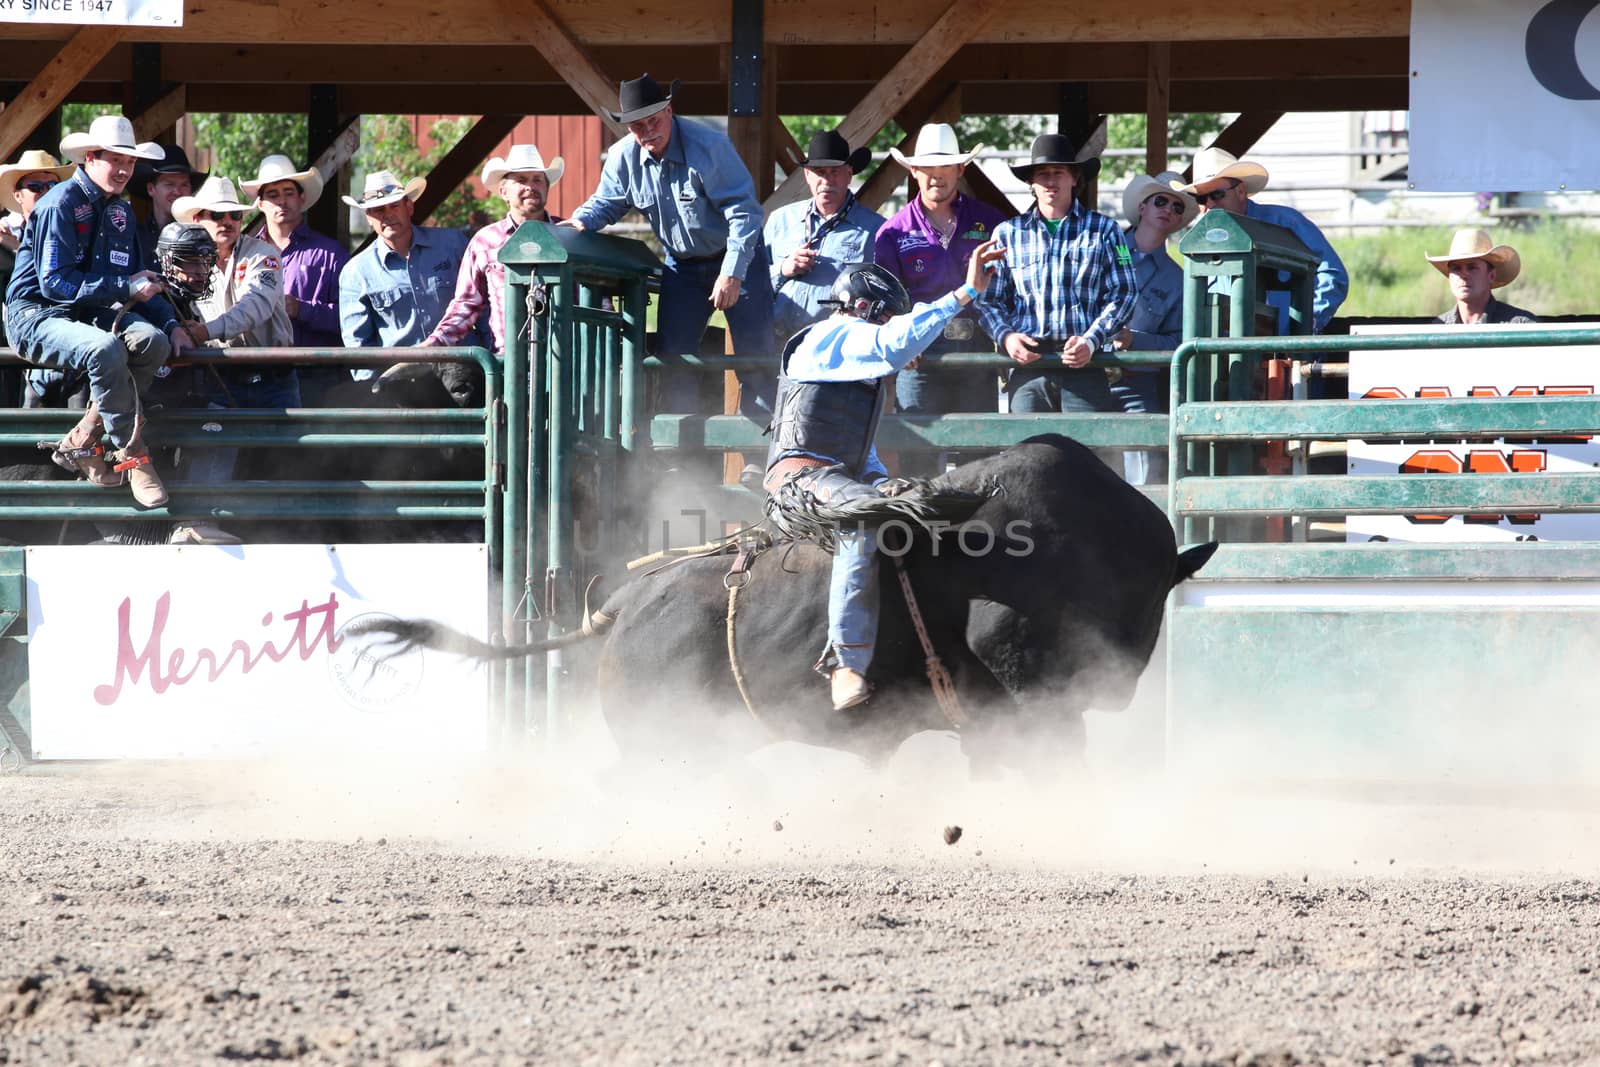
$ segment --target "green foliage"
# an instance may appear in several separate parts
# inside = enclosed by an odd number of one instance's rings
[[[1340,314],[1356,316],[1405,317],[1433,316],[1447,309],[1453,302],[1444,276],[1426,262],[1425,255],[1439,255],[1450,246],[1452,227],[1387,229],[1353,236],[1330,235],[1351,276],[1351,292]],[[1497,293],[1510,303],[1545,316],[1595,313],[1600,285],[1600,232],[1568,220],[1542,219],[1521,228],[1499,227],[1491,232],[1496,241],[1515,246],[1522,259],[1522,272],[1517,281]]]
[[[1168,115],[1168,146],[1193,147],[1207,145],[1223,127],[1222,116],[1216,113],[1180,113]],[[1144,149],[1148,142],[1147,116],[1143,114],[1116,114],[1108,118],[1108,148]],[[1143,172],[1144,160],[1138,157],[1108,157],[1103,162],[1101,180],[1114,182],[1132,174]]]
[[[255,179],[261,159],[272,154],[285,154],[298,166],[307,164],[305,157],[308,142],[307,119],[303,114],[268,113],[191,113],[190,118],[194,127],[196,150],[209,160],[209,165],[202,168],[233,180]]]
[[[353,160],[355,184],[358,188],[365,175],[378,170],[390,170],[403,180],[428,173],[476,122],[475,116],[462,116],[436,120],[428,129],[434,144],[426,153],[419,149],[410,117],[398,115],[367,115],[362,117],[361,146]],[[490,207],[486,199],[475,195],[470,186],[464,186],[454,191],[428,218],[429,225],[463,228],[469,226],[473,212]]]

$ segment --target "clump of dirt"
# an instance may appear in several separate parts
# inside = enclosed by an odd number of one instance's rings
[[[26,975],[0,994],[0,1034],[22,1033],[28,1031],[93,1025],[130,1017],[159,1018],[161,1013],[151,1005],[146,990],[100,978],[80,968],[70,974],[54,975],[41,971]]]

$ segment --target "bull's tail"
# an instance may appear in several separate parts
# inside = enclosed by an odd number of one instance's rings
[[[1194,576],[1212,557],[1218,549],[1218,542],[1209,542],[1185,550],[1178,555],[1174,579],[1172,584],[1174,587]]]
[[[482,662],[517,658],[575,645],[606,633],[616,620],[616,615],[596,609],[586,617],[580,629],[541,641],[512,645],[493,645],[437,622],[429,620],[365,620],[352,626],[346,633],[379,638],[370,651],[383,658],[402,655],[419,648],[445,652]]]

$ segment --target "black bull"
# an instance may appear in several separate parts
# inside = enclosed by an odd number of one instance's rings
[[[1003,487],[960,527],[916,539],[903,556],[934,648],[950,671],[970,723],[962,731],[964,749],[976,760],[1047,767],[1081,746],[1084,708],[1125,708],[1156,643],[1168,592],[1209,560],[1215,544],[1177,552],[1170,524],[1160,510],[1077,442],[1046,434],[946,474],[942,480],[960,488]],[[826,640],[830,556],[811,545],[778,545],[757,558],[736,603],[735,645],[753,713],[739,694],[728,650],[728,556],[690,559],[631,581],[610,595],[597,614],[606,635],[597,662],[601,710],[624,755],[646,757],[690,747],[703,751],[710,738],[750,744],[785,738],[881,757],[914,732],[951,726],[932,695],[923,652],[890,560],[882,559],[882,616],[878,643],[868,676],[875,690],[869,703],[844,714],[831,710],[828,686],[811,668]],[[588,639],[576,633],[549,642],[495,649],[424,622],[388,626],[398,648],[419,644],[488,658],[521,656]]]

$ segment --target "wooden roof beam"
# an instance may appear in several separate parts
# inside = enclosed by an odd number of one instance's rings
[[[877,84],[845,117],[839,127],[841,135],[852,145],[866,143],[968,42],[978,34],[1001,6],[1001,0],[953,0],[949,7]],[[769,212],[800,197],[804,188],[803,174],[790,174],[764,205]]]
[[[439,161],[427,175],[427,187],[415,203],[414,222],[422,225],[435,209],[475,173],[502,139],[510,135],[524,116],[500,113],[483,115]]]
[[[131,117],[136,135],[141,140],[154,140],[162,133],[171,129],[187,112],[187,87],[180,84],[167,91],[142,112]]]
[[[9,159],[33,130],[64,101],[75,86],[127,33],[124,27],[90,26],[78,29],[20,94],[0,111],[0,159]]]
[[[542,0],[514,0],[506,5],[515,8],[525,22],[522,28],[533,46],[617,138],[626,134],[626,128],[614,120],[608,110],[616,91],[613,82],[598,65],[588,51],[552,13]]]

